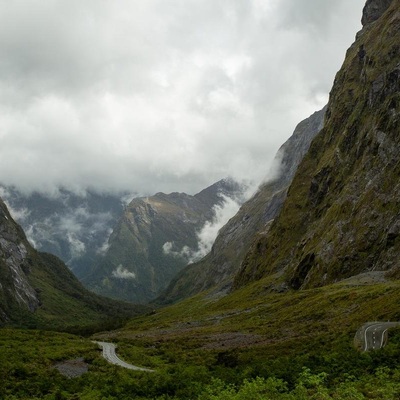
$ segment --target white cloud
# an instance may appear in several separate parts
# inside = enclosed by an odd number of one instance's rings
[[[67,239],[69,244],[71,255],[72,258],[76,258],[80,257],[85,253],[86,249],[85,245],[76,235],[72,233],[68,233],[67,235]]]
[[[195,250],[185,245],[181,250],[177,249],[173,242],[166,242],[162,247],[164,254],[186,259],[190,263],[196,262],[209,253],[220,229],[237,213],[241,203],[238,199],[234,199],[224,195],[220,195],[223,199],[222,204],[213,206],[214,216],[211,221],[207,221],[197,233],[198,242]]]
[[[223,195],[224,201],[222,205],[218,205],[214,206],[215,215],[212,221],[207,221],[203,227],[198,233],[198,250],[192,254],[190,261],[193,262],[197,261],[203,257],[210,252],[213,244],[217,236],[219,231],[228,221],[231,218],[236,214],[240,206],[238,202],[231,198]]]
[[[193,193],[224,177],[261,181],[276,151],[291,133],[298,122],[325,104],[336,72],[360,25],[361,12],[364,1],[296,0],[201,0],[128,0],[118,2],[94,1],[12,1],[0,0],[0,51],[2,55],[0,66],[0,181],[27,190],[54,191],[54,186],[62,186],[78,192],[88,188],[107,191],[124,190],[150,194],[159,191],[183,191]]]
[[[120,279],[136,279],[136,276],[134,272],[131,272],[125,268],[121,265],[120,265],[112,272],[112,276],[115,278]]]
[[[189,261],[192,257],[195,252],[187,246],[183,246],[183,248],[179,251],[173,250],[176,246],[174,242],[167,242],[162,246],[163,252],[164,254],[179,258],[183,258]]]
[[[112,232],[112,230],[110,227],[108,230],[107,228],[106,238],[102,245],[96,250],[96,253],[103,256],[105,255],[110,247],[109,240],[109,238]]]
[[[10,202],[6,200],[0,194],[0,196],[5,202],[10,213],[14,220],[19,221],[23,221],[28,218],[31,212],[26,208],[13,208],[10,204]]]

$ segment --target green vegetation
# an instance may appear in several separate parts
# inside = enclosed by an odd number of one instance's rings
[[[390,331],[389,343],[384,350],[360,354],[353,346],[354,333],[367,320],[398,320],[400,316],[398,308],[400,282],[364,286],[356,283],[344,283],[297,292],[275,293],[272,277],[256,283],[219,300],[198,296],[168,308],[158,310],[152,315],[138,317],[120,330],[95,334],[93,339],[117,342],[117,354],[124,360],[135,365],[156,369],[154,373],[137,372],[110,365],[100,357],[100,351],[92,341],[75,335],[33,330],[24,331],[7,329],[0,330],[0,374],[8,378],[0,382],[0,399],[193,399],[202,400],[237,399],[395,399],[400,397],[400,328]],[[54,367],[56,362],[76,359],[82,356],[88,365],[88,372],[74,379],[63,376]]]
[[[230,196],[240,195],[243,189],[235,182],[228,180],[223,180],[216,183],[193,196],[182,193],[158,193],[149,197],[140,197],[133,199],[127,207],[109,239],[109,247],[105,255],[98,258],[94,263],[90,271],[83,280],[87,287],[99,294],[110,297],[135,303],[146,303],[156,298],[165,287],[188,262],[187,256],[179,256],[179,252],[186,246],[196,252],[198,245],[197,233],[207,221],[211,221],[214,215],[213,207],[223,201],[219,193],[224,193]],[[113,273],[119,269],[128,273],[131,279],[121,279],[118,274]],[[171,252],[165,252],[163,247],[167,242],[171,243]]]
[[[217,400],[222,399],[275,399],[396,399],[400,394],[399,352],[396,348],[400,341],[399,333],[393,338],[398,344],[391,344],[384,351],[368,354],[360,354],[344,348],[321,354],[320,358],[299,356],[291,358],[283,357],[274,360],[257,358],[251,365],[238,358],[234,364],[234,355],[206,354],[195,360],[176,359],[174,363],[159,367],[155,373],[134,372],[110,365],[100,358],[94,344],[87,340],[69,335],[35,331],[0,330],[0,340],[2,351],[0,357],[0,373],[8,379],[0,381],[0,398],[5,399],[175,399]],[[54,367],[56,362],[83,356],[89,365],[89,371],[80,377],[70,378],[61,375]]]
[[[400,321],[400,281],[388,281],[383,272],[377,274],[374,265],[397,266],[400,245],[398,227],[388,228],[398,214],[398,120],[396,112],[388,112],[389,102],[395,107],[398,103],[398,64],[399,20],[393,6],[391,12],[382,18],[387,27],[375,24],[360,36],[361,42],[351,48],[331,94],[326,127],[314,143],[288,193],[288,201],[271,228],[272,236],[256,245],[236,283],[236,291],[219,299],[213,292],[201,294],[177,304],[131,320],[122,329],[94,334],[91,339],[117,342],[120,357],[130,363],[154,369],[153,373],[128,370],[111,365],[101,358],[99,349],[91,340],[70,334],[31,330],[0,329],[0,399],[43,399],[54,400],[125,399],[184,400],[377,399],[394,400],[400,398],[400,328],[390,330],[388,345],[382,350],[360,353],[353,344],[356,330],[368,321],[384,320]],[[77,287],[68,271],[52,255],[32,255],[36,259],[30,278],[43,303],[34,314],[19,314],[19,321],[30,327],[89,331],[90,323],[105,323],[102,318],[125,315],[117,305],[101,300]],[[55,366],[60,361],[75,360],[81,356],[88,367],[88,372],[76,377],[63,376]],[[376,156],[382,138],[377,133],[380,129],[393,143]],[[358,44],[364,44],[368,58],[364,63],[358,52]],[[382,107],[372,104],[379,98],[385,99]],[[381,87],[380,74],[385,74],[386,85]],[[331,282],[351,276],[335,285]],[[374,271],[358,276],[360,271]],[[391,162],[390,174],[385,169]]]
[[[37,291],[40,301],[40,306],[33,313],[22,307],[15,301],[10,303],[11,299],[6,300],[13,306],[11,314],[12,319],[8,324],[16,327],[25,328],[43,329],[83,334],[90,334],[102,330],[120,327],[131,317],[147,312],[151,309],[147,306],[135,305],[102,297],[86,290],[61,260],[50,254],[37,252],[32,250],[29,262],[33,266],[28,276],[31,284]]]

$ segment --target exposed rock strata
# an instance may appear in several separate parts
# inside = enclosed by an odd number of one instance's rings
[[[4,203],[0,199],[0,251],[1,275],[0,290],[3,298],[10,298],[16,301],[20,306],[33,312],[39,306],[39,301],[35,290],[28,281],[27,276],[30,272],[29,262],[27,258],[28,254],[27,247],[28,245],[24,234],[20,227],[13,221]]]
[[[389,7],[393,0],[367,0],[366,4],[363,10],[362,22],[363,26],[364,26],[373,22],[379,19]]]

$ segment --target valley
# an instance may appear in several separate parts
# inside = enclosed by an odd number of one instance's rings
[[[211,299],[204,295],[189,299],[173,306],[156,310],[154,315],[133,319],[122,329],[96,334],[88,338],[52,332],[1,330],[0,335],[3,351],[0,355],[1,372],[10,377],[0,387],[3,393],[19,393],[20,398],[38,398],[53,399],[58,394],[59,398],[100,398],[106,396],[113,398],[163,399],[166,392],[170,398],[220,399],[229,387],[233,396],[245,396],[241,392],[252,382],[254,396],[258,393],[262,399],[299,399],[325,395],[324,399],[343,398],[351,393],[361,399],[377,399],[384,394],[390,399],[395,399],[400,389],[396,373],[400,351],[400,330],[395,327],[389,330],[389,339],[385,349],[365,352],[358,351],[353,343],[356,330],[368,320],[394,320],[399,318],[399,282],[394,281],[389,284],[368,284],[340,283],[318,289],[311,289],[300,292],[278,293],[273,289],[273,280],[265,279],[219,300]],[[118,356],[127,363],[154,370],[152,374],[114,366],[103,359],[97,345],[91,340],[112,342],[118,344]],[[78,378],[66,378],[51,369],[54,363],[83,356],[89,370]],[[29,357],[29,373],[25,366]],[[278,381],[280,389],[273,393]]]
[[[336,75],[327,106],[300,122],[275,158],[277,172],[271,180],[263,182],[251,198],[244,202],[245,187],[232,180],[223,179],[192,196],[184,193],[162,193],[134,198],[122,211],[115,198],[107,199],[121,212],[104,247],[100,246],[111,225],[110,219],[87,243],[92,243],[81,277],[86,289],[59,257],[34,248],[21,226],[14,220],[5,202],[0,199],[0,377],[0,398],[6,400],[24,399],[67,400],[117,399],[156,400],[379,400],[396,400],[400,398],[400,40],[400,0],[367,0],[362,15],[362,27]],[[203,227],[218,226],[221,209],[232,201],[239,210],[218,232],[214,244],[202,242]],[[100,200],[95,195],[89,208],[103,214]],[[59,234],[58,245],[69,243]],[[91,218],[80,221],[85,225]]]

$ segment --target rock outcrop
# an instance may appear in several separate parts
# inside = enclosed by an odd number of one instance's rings
[[[11,304],[15,304],[32,312],[36,310],[39,304],[39,300],[36,292],[29,282],[27,277],[31,271],[31,267],[29,264],[28,251],[29,245],[21,228],[15,223],[10,215],[4,202],[0,199],[0,290],[0,296],[5,304],[6,300]],[[2,310],[1,314],[5,317],[7,315],[6,310]]]
[[[389,7],[393,0],[367,0],[363,10],[362,20],[361,21],[363,26],[371,23],[379,19]]]

